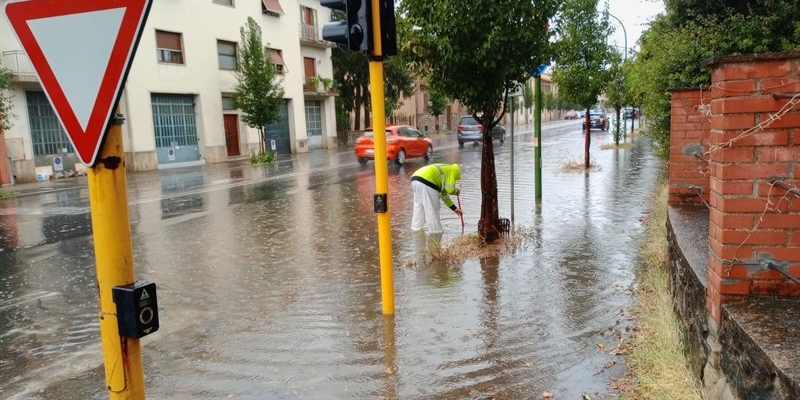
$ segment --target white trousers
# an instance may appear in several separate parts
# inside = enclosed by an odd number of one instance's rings
[[[411,227],[411,231],[420,231],[425,225],[429,234],[440,234],[443,232],[440,220],[440,205],[441,207],[440,193],[436,190],[418,181],[412,181],[411,185],[413,193],[413,213]]]

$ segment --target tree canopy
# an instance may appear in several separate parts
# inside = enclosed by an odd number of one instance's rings
[[[557,54],[552,80],[558,85],[560,95],[566,102],[580,105],[586,112],[584,123],[586,131],[585,140],[585,155],[584,166],[587,170],[590,166],[589,150],[591,141],[589,118],[589,110],[597,103],[599,95],[604,91],[610,78],[608,66],[611,55],[611,48],[607,42],[611,29],[609,25],[607,11],[601,14],[597,12],[598,0],[567,0],[562,7],[557,20],[556,30],[558,37],[556,44]]]
[[[0,135],[11,127],[11,112],[12,106],[10,97],[8,91],[11,87],[12,72],[3,67],[0,67]]]
[[[264,127],[269,124],[280,120],[280,108],[283,103],[284,91],[280,83],[275,81],[276,67],[266,53],[262,40],[262,31],[258,24],[252,17],[248,17],[247,24],[240,29],[241,37],[240,46],[237,57],[237,69],[235,73],[237,80],[235,88],[234,105],[243,112],[242,119],[249,127],[258,129],[260,138],[259,148],[263,150],[264,140]]]
[[[353,51],[341,46],[337,46],[332,51],[332,61],[334,69],[334,81],[339,93],[337,101],[346,113],[354,112],[354,130],[360,130],[362,119],[366,124],[370,124],[371,94],[369,87],[369,62],[366,55],[357,51]],[[401,104],[402,99],[413,95],[416,78],[409,67],[407,62],[401,55],[392,57],[384,62],[384,95],[385,115],[391,115]],[[400,14],[396,15],[398,41],[401,42],[405,36],[405,29],[407,25]],[[332,21],[344,20],[345,16],[343,12],[333,11],[330,16]]]
[[[404,15],[412,29],[408,30],[408,40],[404,41],[401,51],[419,73],[435,84],[447,97],[459,100],[483,125],[483,137],[481,176],[481,216],[478,226],[479,236],[486,242],[494,241],[499,230],[498,200],[491,129],[503,118],[507,104],[507,90],[512,89],[517,82],[525,82],[530,76],[530,70],[551,60],[550,32],[547,27],[558,6],[558,0],[544,0],[533,2],[514,0],[402,0],[397,15]]]
[[[800,48],[800,5],[795,1],[753,0],[749,1],[731,0],[665,0],[666,14],[659,15],[640,39],[641,51],[636,58],[630,76],[631,89],[637,104],[641,104],[647,115],[648,122],[647,133],[653,137],[662,157],[667,157],[669,148],[670,106],[670,88],[693,87],[710,84],[710,71],[700,64],[707,58],[726,55],[795,50]]]

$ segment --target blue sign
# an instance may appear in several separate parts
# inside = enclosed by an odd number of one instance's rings
[[[547,68],[550,64],[546,62],[534,68],[532,67],[528,69],[528,72],[533,76],[538,76],[542,74]]]

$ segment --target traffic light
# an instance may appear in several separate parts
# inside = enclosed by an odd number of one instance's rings
[[[373,48],[372,31],[372,25],[371,0],[321,0],[320,4],[324,7],[342,11],[346,14],[346,20],[327,23],[323,26],[322,33],[322,39],[345,45],[351,50],[366,52],[372,52]]]

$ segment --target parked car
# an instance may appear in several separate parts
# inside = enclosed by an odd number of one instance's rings
[[[626,107],[625,110],[625,118],[628,119],[632,119],[630,118],[636,119],[638,116],[638,110],[637,110],[632,107]]]
[[[482,133],[483,127],[474,117],[468,115],[461,117],[457,129],[457,138],[459,146],[463,146],[467,142],[480,143],[483,139]],[[498,140],[502,143],[504,143],[505,137],[505,128],[499,124],[492,129],[492,135],[493,139]]]
[[[576,111],[572,110],[565,112],[564,118],[565,120],[569,120],[578,119],[578,114]]]
[[[399,165],[403,165],[410,158],[423,157],[426,161],[432,157],[433,149],[432,140],[411,125],[388,125],[386,128],[386,146],[387,158]],[[356,139],[355,154],[357,159],[360,164],[365,164],[370,160],[374,160],[374,144],[373,140],[374,134],[373,128],[369,127]]]
[[[596,110],[591,111],[589,116],[590,120],[590,129],[594,128],[598,128],[604,131],[608,129],[608,119],[603,111]],[[585,121],[582,125],[585,130]]]

